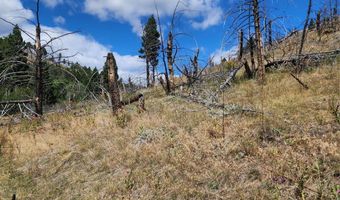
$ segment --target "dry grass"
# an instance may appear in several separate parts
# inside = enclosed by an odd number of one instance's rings
[[[225,136],[222,135],[221,118],[214,115],[204,107],[173,97],[165,97],[160,88],[145,92],[147,112],[139,114],[134,105],[128,106],[118,119],[112,117],[108,109],[93,104],[67,113],[52,114],[39,121],[29,121],[0,130],[0,137],[6,138],[6,156],[0,157],[0,199],[9,199],[14,192],[21,199],[294,199],[301,195],[306,199],[339,199],[339,189],[340,157],[339,153],[340,127],[334,116],[329,102],[339,102],[339,66],[326,66],[303,74],[299,77],[309,86],[311,90],[305,90],[286,73],[282,72],[268,74],[267,83],[264,87],[264,106],[265,118],[264,129],[259,115],[238,114],[227,116],[225,120]],[[262,88],[253,80],[241,82],[229,90],[224,102],[252,107],[261,110]]]

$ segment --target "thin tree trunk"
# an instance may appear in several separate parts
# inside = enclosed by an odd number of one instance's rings
[[[257,51],[258,68],[259,74],[259,79],[261,84],[264,84],[265,80],[265,69],[263,61],[263,55],[262,37],[260,23],[259,7],[258,0],[253,0],[253,10],[254,20],[255,32],[255,36]]]
[[[165,59],[165,53],[164,42],[161,25],[160,23],[160,19],[157,6],[156,5],[156,9],[157,15],[158,23],[160,31],[161,43],[162,54],[162,58],[164,66],[164,73],[166,81],[166,85],[165,88],[163,83],[163,88],[164,88],[167,95],[169,95],[171,93],[171,89],[170,82],[168,74],[168,69]]]
[[[196,54],[194,57],[193,61],[192,59],[193,71],[193,77],[197,78],[199,69],[198,63],[199,49],[197,49]]]
[[[272,45],[272,20],[270,20],[268,24],[268,35],[269,33],[268,38],[269,36],[268,41],[270,48]]]
[[[167,56],[168,66],[170,77],[171,82],[174,83],[174,76],[173,59],[173,36],[171,30],[168,34],[167,49]]]
[[[321,11],[319,10],[317,14],[316,23],[316,28],[319,39],[320,42],[321,38]]]
[[[43,115],[43,88],[42,59],[43,53],[42,55],[41,42],[41,32],[39,14],[39,0],[37,2],[36,18],[37,17],[36,33],[35,44],[35,50],[36,54],[35,61],[35,78],[36,92],[35,103],[36,113],[39,115]]]
[[[112,53],[108,53],[107,57],[108,73],[108,77],[109,89],[111,100],[112,111],[114,115],[115,115],[120,107],[121,107],[120,94],[118,86],[118,68],[114,57]]]
[[[251,69],[254,74],[255,74],[255,66],[254,51],[254,40],[252,36],[249,41],[250,45],[250,53],[251,65]]]
[[[146,57],[146,75],[147,87],[150,87],[150,67],[149,62],[147,56]]]
[[[312,0],[309,0],[308,8],[307,13],[307,14],[304,26],[301,40],[298,54],[299,56],[299,58],[302,53],[305,41],[307,36],[308,31],[307,27],[308,29],[309,18],[311,10],[312,4]],[[298,71],[300,71],[304,68],[301,66],[300,65],[300,61],[298,61],[298,67],[297,65]]]
[[[250,68],[247,61],[246,62],[246,58],[244,62],[245,70],[246,74],[248,79],[251,79],[253,77],[253,73]]]
[[[243,56],[243,32],[241,29],[239,32],[239,50],[238,54],[239,52],[238,57],[238,61],[241,61]]]

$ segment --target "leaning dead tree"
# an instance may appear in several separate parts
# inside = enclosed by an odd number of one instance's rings
[[[113,115],[116,115],[121,107],[133,103],[137,101],[139,102],[138,106],[139,112],[144,111],[145,109],[144,100],[144,95],[140,93],[138,93],[129,98],[129,99],[121,101],[121,96],[118,84],[118,77],[119,79],[118,72],[118,67],[116,63],[116,61],[113,55],[113,53],[108,53],[107,57],[106,64],[108,67],[108,75],[107,73],[108,79],[109,89],[110,103],[110,107],[111,105]]]

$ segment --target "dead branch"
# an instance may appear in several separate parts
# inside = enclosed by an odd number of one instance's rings
[[[298,83],[300,83],[304,88],[304,89],[308,90],[309,88],[306,84],[302,82],[299,78],[292,73],[289,74],[294,78],[294,79],[298,81]]]

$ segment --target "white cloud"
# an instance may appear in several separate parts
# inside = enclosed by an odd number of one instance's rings
[[[55,40],[52,44],[54,50],[61,48],[65,48],[68,50],[62,53],[64,56],[78,54],[70,59],[71,61],[80,63],[80,64],[101,69],[105,62],[107,53],[111,51],[110,48],[98,42],[89,36],[78,33],[66,36],[59,40]],[[33,19],[33,12],[24,8],[20,0],[0,0],[0,16],[7,20],[20,25],[21,28],[30,33],[35,33],[35,28],[27,19],[15,17],[19,15],[29,19]],[[113,52],[115,56],[119,70],[120,77],[126,78],[130,76],[136,76],[142,74],[144,70],[144,62],[136,55],[122,55],[116,52]],[[45,41],[49,39],[48,35],[43,33],[46,31],[51,37],[55,37],[70,31],[57,27],[42,26],[42,41]],[[8,35],[12,30],[13,26],[3,22],[0,22],[0,35]],[[27,35],[23,34],[22,35],[25,41],[33,42]]]
[[[236,46],[234,46],[228,50],[223,50],[219,49],[214,52],[209,56],[213,58],[213,62],[216,64],[220,64],[222,59],[225,58],[228,60],[230,58],[235,58],[238,50],[238,47]]]
[[[53,20],[56,25],[64,25],[66,21],[64,17],[61,16],[57,16],[56,18],[55,16]]]
[[[151,14],[155,14],[155,9],[154,0],[142,0],[144,1],[136,0],[85,0],[85,11],[88,13],[96,16],[103,20],[107,20],[112,18],[124,22],[128,22],[133,27],[133,31],[140,34],[142,29],[141,18],[150,16]],[[220,0],[182,0],[178,10],[182,12],[195,29],[204,29],[217,24],[221,21],[223,13],[221,8],[218,6]],[[172,16],[172,14],[177,2],[176,0],[160,0],[156,1],[160,16]]]
[[[5,19],[15,24],[21,25],[27,22],[27,19],[32,19],[34,16],[32,11],[24,8],[20,0],[9,0],[11,1],[5,0],[0,0],[0,17]],[[12,30],[13,26],[1,20],[0,21],[0,36],[2,36]]]
[[[100,71],[104,65],[106,58],[107,53],[111,51],[110,48],[98,42],[89,36],[83,35],[79,33],[75,33],[54,41],[52,44],[54,50],[59,49],[66,48],[67,50],[62,52],[63,56],[67,56],[76,55],[73,57],[69,58],[70,61],[77,62],[83,65],[93,67],[97,67]],[[118,66],[119,71],[119,75],[125,79],[130,76],[137,76],[144,72],[144,62],[136,55],[122,55],[116,52],[113,52]],[[52,27],[42,26],[42,30],[47,32],[51,37],[55,37],[70,31],[57,27]],[[34,26],[26,24],[23,28],[32,32],[34,31]],[[50,38],[46,34],[42,34],[42,42],[47,40]],[[23,36],[26,41],[31,41],[27,36]]]
[[[64,0],[42,0],[42,1],[44,4],[45,5],[50,8],[53,8],[60,4],[63,4],[64,2]]]

